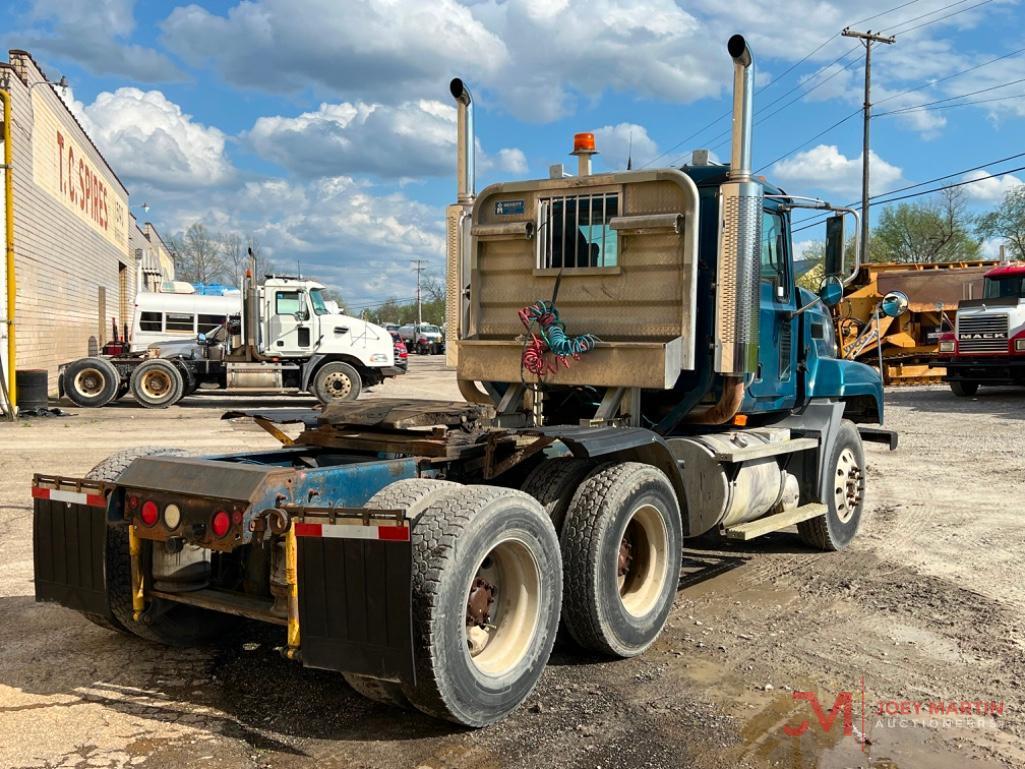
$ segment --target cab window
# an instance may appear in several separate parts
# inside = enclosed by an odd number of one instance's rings
[[[787,298],[789,292],[788,288],[785,237],[782,215],[766,210],[763,214],[761,252],[761,280],[774,286],[775,296],[779,298]],[[782,286],[782,293],[778,290]]]
[[[275,313],[278,315],[294,315],[302,310],[301,293],[297,291],[275,291]]]

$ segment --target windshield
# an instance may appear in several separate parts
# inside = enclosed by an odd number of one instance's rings
[[[429,324],[423,324],[419,327],[421,332],[432,333],[441,333],[440,328],[437,326]]]
[[[986,278],[984,282],[984,298],[995,298],[1012,297],[1025,298],[1025,275],[1011,275],[1006,277],[994,278]]]
[[[309,291],[309,294],[315,314],[318,315],[323,315],[330,314],[330,310],[326,307],[324,296],[324,290],[315,288]]]

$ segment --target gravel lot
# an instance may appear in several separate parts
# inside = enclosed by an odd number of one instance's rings
[[[311,404],[309,400],[198,395],[167,411],[138,410],[131,402],[62,419],[32,419],[0,430],[0,767],[538,767],[887,767],[943,769],[1025,766],[1025,725],[1021,694],[1025,678],[1025,565],[1021,518],[1025,499],[1025,391],[984,390],[974,399],[957,399],[942,388],[907,388],[888,393],[887,424],[902,434],[897,453],[869,444],[869,502],[862,532],[849,552],[825,555],[804,549],[793,534],[781,533],[729,550],[689,549],[674,612],[660,642],[637,660],[609,662],[558,648],[539,687],[520,712],[498,726],[472,733],[358,698],[338,676],[304,671],[276,655],[277,632],[256,627],[216,648],[172,650],[108,633],[61,607],[33,603],[29,482],[34,471],[80,474],[119,448],[159,444],[210,452],[274,446],[274,441],[252,426],[219,421],[221,411],[242,406]],[[412,373],[365,396],[459,398],[454,382],[438,358],[412,358]],[[901,702],[1003,702],[998,715],[877,716],[877,708],[900,710]],[[840,691],[852,692],[854,736],[841,736],[842,722],[824,734],[807,703],[794,700],[794,690],[816,692],[826,714]],[[799,738],[782,732],[806,719],[811,727]]]

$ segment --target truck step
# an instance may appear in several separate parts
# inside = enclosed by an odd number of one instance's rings
[[[728,540],[747,541],[759,536],[776,531],[791,525],[823,515],[826,511],[826,505],[819,503],[809,503],[796,508],[725,529],[725,535]]]
[[[714,458],[721,462],[737,463],[752,460],[812,449],[816,448],[820,442],[815,438],[794,438],[788,440],[755,445],[728,451],[717,451]]]

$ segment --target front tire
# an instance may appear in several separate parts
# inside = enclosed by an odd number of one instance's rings
[[[639,655],[654,642],[666,622],[675,597],[682,555],[682,520],[675,492],[664,472],[643,463],[611,463],[598,468],[578,489],[569,507],[561,536],[566,589],[562,621],[572,637],[582,647],[605,654],[624,658]]]
[[[798,523],[798,533],[801,540],[808,545],[824,551],[838,551],[847,547],[853,539],[859,528],[865,500],[865,461],[862,441],[855,425],[847,420],[843,420],[826,466],[829,476],[826,480],[826,500],[827,512],[821,516]]]
[[[414,524],[412,535],[414,561],[413,584],[414,642],[416,669],[416,687],[404,686],[405,695],[422,712],[466,726],[479,727],[496,722],[516,708],[535,688],[552,650],[558,626],[562,592],[562,565],[554,527],[536,500],[519,491],[488,486],[468,486],[428,506]]]
[[[157,409],[168,408],[183,397],[185,385],[183,376],[176,366],[168,360],[160,358],[154,358],[145,361],[135,368],[131,376],[130,384],[132,393],[137,402],[144,407]]]
[[[970,381],[952,381],[949,383],[952,393],[959,397],[970,397],[976,394],[980,386],[978,382]]]
[[[65,390],[68,397],[75,405],[85,408],[98,408],[106,405],[117,398],[121,381],[121,377],[114,365],[104,358],[90,357],[74,361],[65,368],[64,373]]]
[[[312,391],[319,401],[325,405],[335,402],[357,400],[362,390],[362,380],[358,371],[352,365],[339,361],[333,361],[324,364],[317,370],[312,383]]]

